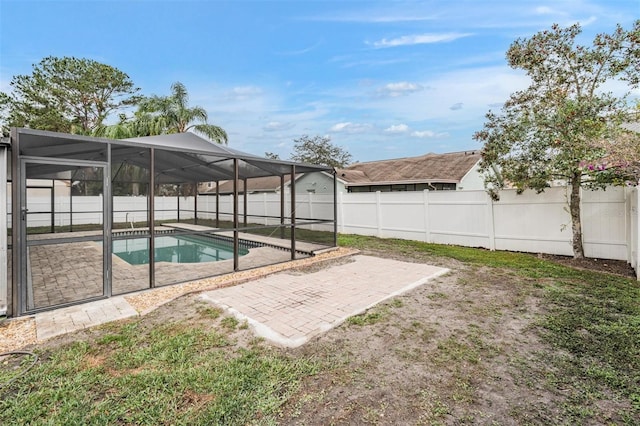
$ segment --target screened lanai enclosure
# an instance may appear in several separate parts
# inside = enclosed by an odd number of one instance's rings
[[[0,173],[2,177],[0,197],[6,210],[0,209],[8,226],[0,237],[0,255],[4,269],[0,275],[6,282],[0,288],[0,311],[4,303],[7,317],[18,316],[151,288],[206,278],[270,265],[310,256],[336,246],[336,184],[334,171],[326,167],[268,159],[214,144],[191,133],[155,136],[118,140],[13,128],[8,142],[0,146]],[[317,195],[295,186],[300,176],[333,180],[327,191]],[[274,191],[257,194],[242,190],[252,179],[279,178],[280,184]],[[198,194],[199,184],[214,189],[229,181],[233,182],[233,193],[224,195],[209,189],[207,196]]]

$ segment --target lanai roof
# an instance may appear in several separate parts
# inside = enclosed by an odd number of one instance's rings
[[[156,183],[190,183],[234,179],[234,159],[239,160],[239,179],[290,174],[293,164],[298,173],[332,170],[326,167],[279,160],[273,160],[246,153],[221,145],[212,143],[192,133],[184,133],[117,140],[20,128],[14,128],[12,132],[12,149],[17,148],[21,156],[44,157],[55,161],[63,159],[83,161],[93,161],[108,162],[109,158],[108,147],[111,146],[111,164],[128,164],[149,168],[149,147],[155,150],[155,161]],[[28,178],[70,179],[69,165],[46,164],[31,164]]]

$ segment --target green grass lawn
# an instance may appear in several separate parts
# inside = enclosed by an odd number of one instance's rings
[[[311,377],[321,377],[336,368],[335,362],[322,356],[274,348],[258,340],[239,343],[237,334],[247,327],[223,315],[216,308],[200,307],[194,317],[151,326],[142,318],[103,326],[90,338],[61,346],[45,345],[33,349],[41,358],[34,368],[5,386],[17,370],[6,360],[0,367],[0,424],[277,424],[283,409],[298,392],[300,384]],[[542,376],[547,386],[566,390],[566,399],[554,423],[569,424],[598,421],[596,402],[605,396],[619,402],[623,408],[618,420],[627,424],[640,424],[640,285],[632,279],[569,268],[531,255],[367,237],[342,235],[340,245],[423,261],[454,259],[474,268],[486,268],[488,276],[514,276],[513,285],[531,286],[541,292],[544,312],[534,315],[537,332],[548,348],[536,355],[536,365],[524,367],[520,374],[524,383]],[[344,327],[379,327],[390,317],[390,308],[395,314],[405,309],[398,300],[394,305],[350,319]],[[530,417],[520,412],[515,416],[516,422]],[[446,362],[469,362],[464,356]],[[474,357],[493,356],[480,350]],[[540,375],[530,374],[530,368],[540,369]],[[28,365],[31,358],[25,357],[22,365]],[[475,284],[490,286],[490,281]]]
[[[239,348],[233,342],[233,330],[239,326],[231,317],[217,318],[221,314],[217,309],[205,308],[200,310],[201,317],[145,329],[140,321],[108,325],[104,333],[94,342],[79,341],[53,350],[38,351],[42,359],[37,366],[9,387],[1,390],[0,424],[150,424],[246,424],[255,419],[272,419],[302,378],[316,372],[319,364],[311,359],[295,359],[258,342]],[[0,374],[0,381],[9,378],[9,374]],[[210,321],[216,321],[219,326],[211,328]]]

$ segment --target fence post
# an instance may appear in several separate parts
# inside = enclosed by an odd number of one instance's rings
[[[343,205],[343,201],[344,193],[338,191],[337,195],[338,195],[337,199],[338,215],[337,219],[339,227],[339,233],[344,233],[344,218]]]
[[[636,277],[640,282],[640,191],[636,186],[635,194],[636,200],[636,208],[634,213],[636,216],[636,223],[634,235],[631,237],[635,239],[636,257]]]
[[[425,238],[425,242],[431,243],[430,223],[429,206],[429,189],[423,190],[424,208],[424,216]]]
[[[308,205],[309,211],[308,218],[312,220],[314,219],[314,217],[312,211],[312,207],[313,203],[312,202],[312,198],[314,194],[310,192],[307,193],[308,199]],[[312,224],[311,229],[314,229],[314,225],[313,226]]]
[[[381,197],[381,193],[380,191],[376,191],[376,213],[377,237],[380,238],[382,237],[382,218]]]
[[[625,187],[624,192],[625,208],[624,206],[625,217],[624,215],[625,227],[626,250],[627,252],[626,259],[629,264],[633,265],[632,254],[632,243],[633,235],[632,237],[631,216],[631,200],[630,200],[632,193],[629,187]]]
[[[267,219],[268,211],[268,203],[267,194],[265,191],[263,194],[263,208],[264,224],[265,226],[268,225],[268,217]]]
[[[7,303],[9,298],[8,279],[8,257],[7,206],[8,199],[7,182],[7,166],[8,148],[4,146],[0,146],[0,221],[3,225],[0,229],[0,315],[7,315]],[[18,255],[14,248],[14,256]],[[19,184],[14,180],[13,185]],[[16,233],[16,228],[11,231]]]
[[[489,248],[492,252],[496,250],[495,241],[495,232],[494,209],[494,201],[488,193],[485,193],[487,201],[487,223],[489,243]]]

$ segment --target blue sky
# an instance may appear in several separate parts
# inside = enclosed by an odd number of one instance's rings
[[[114,66],[127,73],[144,95],[167,95],[172,82],[181,81],[189,90],[191,104],[206,107],[210,122],[227,129],[230,147],[259,155],[272,151],[287,160],[295,139],[304,134],[330,136],[333,143],[349,151],[357,162],[482,148],[471,136],[483,126],[485,112],[498,109],[511,93],[528,85],[524,73],[508,68],[504,54],[515,38],[528,37],[557,23],[564,26],[579,22],[583,27],[582,42],[589,45],[596,33],[613,31],[617,22],[627,29],[640,15],[640,0],[546,0],[318,1],[80,1],[0,0],[0,90],[9,91],[11,76],[30,73],[33,65],[46,56],[73,56],[93,59]]]

